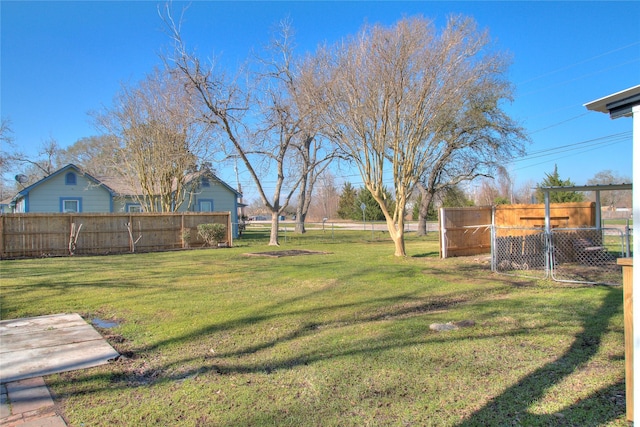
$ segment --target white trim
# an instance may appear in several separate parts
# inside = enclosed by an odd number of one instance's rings
[[[633,321],[633,371],[636,378],[640,372],[640,296],[640,264],[640,232],[633,232],[633,239],[634,250],[633,261],[634,266],[633,273],[633,293],[636,297],[632,299]],[[640,182],[640,104],[632,107],[633,133],[633,179],[636,183]],[[633,187],[633,202],[632,212],[634,224],[634,229],[636,224],[640,224],[640,184]],[[640,381],[634,379],[633,386],[633,399],[634,417],[640,413]]]
[[[638,94],[640,91],[640,85],[635,86],[621,91],[598,99],[585,104],[583,105],[589,110],[609,114],[609,109],[607,105],[613,102],[619,101],[634,95]]]

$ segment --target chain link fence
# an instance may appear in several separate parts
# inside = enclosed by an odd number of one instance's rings
[[[545,233],[538,228],[493,227],[492,246],[492,269],[499,273],[539,279],[545,279],[549,277],[548,252],[548,245]]]
[[[556,281],[562,282],[618,285],[622,285],[622,268],[617,263],[617,259],[627,256],[626,240],[622,230],[615,228],[580,228],[576,229],[566,228],[551,230],[551,277]]]
[[[494,227],[492,241],[492,270],[499,273],[538,279],[550,278],[556,281],[574,283],[617,285],[622,285],[622,269],[617,263],[618,258],[629,256],[631,252],[629,245],[629,233],[617,228],[555,228],[548,234],[539,228],[514,228]]]

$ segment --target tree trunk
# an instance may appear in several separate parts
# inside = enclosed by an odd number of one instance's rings
[[[418,219],[416,234],[416,236],[422,237],[427,235],[426,217],[420,215]]]
[[[387,225],[389,230],[390,236],[394,242],[395,250],[394,255],[398,257],[406,257],[406,252],[404,234],[404,230],[392,223],[387,222]]]
[[[295,232],[297,233],[304,234],[306,231],[305,227],[305,223],[306,215],[299,206],[296,213]]]
[[[430,206],[433,199],[433,195],[428,192],[421,184],[416,187],[419,189],[421,196],[421,202],[419,210],[418,221],[417,227],[416,236],[427,236],[427,220],[428,210]]]
[[[392,235],[392,238],[394,242],[395,247],[395,251],[394,255],[398,257],[406,257],[405,242],[404,237],[404,233],[399,233],[401,234]]]
[[[299,186],[298,205],[296,211],[296,215],[295,232],[302,234],[306,232],[304,223],[306,216],[306,207],[307,209],[310,201],[307,198],[307,188],[309,176],[310,172],[306,167]],[[305,145],[305,150],[307,154],[304,158],[308,158],[310,138]]]
[[[401,218],[398,225],[394,223],[391,217],[385,215],[386,219],[387,226],[389,234],[392,239],[394,243],[395,249],[394,255],[398,257],[406,257],[406,252],[404,234],[404,222]]]
[[[269,246],[279,246],[278,238],[279,228],[279,212],[272,212],[271,226]]]

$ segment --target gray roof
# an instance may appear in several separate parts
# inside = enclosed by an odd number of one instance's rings
[[[139,195],[143,194],[140,184],[133,180],[128,180],[122,177],[108,176],[93,176],[85,172],[80,168],[73,164],[69,164],[54,172],[50,175],[25,188],[19,192],[12,198],[11,202],[14,203],[20,198],[28,194],[30,190],[53,177],[71,169],[85,176],[97,185],[103,187],[113,195],[126,196]],[[220,179],[210,170],[204,169],[186,175],[186,182],[191,182],[202,177],[206,177],[210,179],[218,182],[238,197],[242,194]]]
[[[636,105],[640,105],[640,85],[635,86],[621,91],[587,103],[583,105],[589,110],[604,113],[609,113],[612,119],[631,115],[631,108]]]
[[[112,189],[117,194],[121,196],[127,196],[143,194],[142,189],[139,183],[133,179],[126,179],[122,177],[110,176],[100,176],[96,178],[105,185]],[[201,178],[205,177],[218,182],[226,188],[238,196],[241,194],[219,178],[211,171],[205,169],[196,172],[188,173],[185,177],[185,182],[189,183]]]

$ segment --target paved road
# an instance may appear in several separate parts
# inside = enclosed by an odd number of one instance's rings
[[[362,222],[336,222],[328,221],[323,225],[327,228],[335,227],[335,229],[362,230],[372,231],[372,229],[376,231],[387,231],[387,226],[385,222],[367,222],[363,224]],[[280,221],[280,227],[284,227],[291,228],[295,227],[295,221],[291,220]],[[438,223],[434,222],[427,222],[427,232],[438,231]],[[405,230],[410,232],[417,230],[417,222],[412,222],[405,225]],[[271,222],[262,220],[263,221],[250,221],[248,225],[255,224],[259,224],[269,228]],[[306,227],[322,228],[322,222],[306,222]]]

